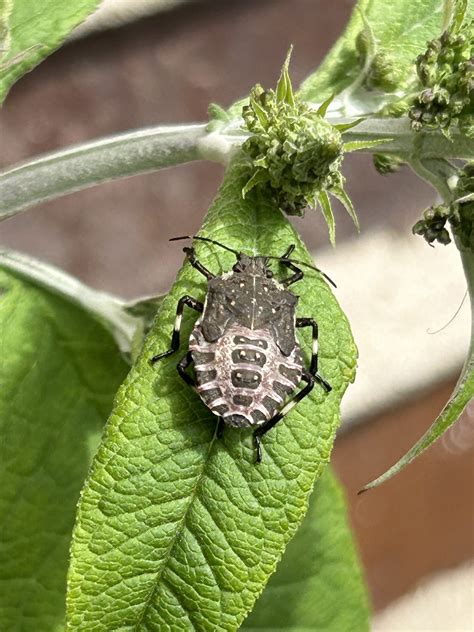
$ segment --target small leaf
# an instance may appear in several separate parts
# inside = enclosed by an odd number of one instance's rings
[[[322,117],[324,117],[325,116],[328,108],[334,99],[334,95],[331,95],[320,105],[316,113]]]
[[[260,184],[268,182],[269,178],[268,170],[257,169],[252,176],[245,185],[242,190],[242,196],[245,200],[246,195],[256,186]]]
[[[348,153],[365,149],[369,149],[378,145],[390,142],[394,139],[388,138],[375,140],[357,141],[351,141],[344,144],[344,152]]]
[[[314,632],[369,632],[369,612],[368,599],[356,550],[347,518],[343,492],[331,470],[327,467],[310,498],[308,511],[294,538],[290,542],[281,561],[251,613],[240,628],[241,632],[274,631],[299,632],[303,630]]]
[[[9,6],[9,16],[8,25],[9,35],[7,39],[3,38],[2,45],[7,47],[0,62],[0,103],[2,102],[13,83],[39,63],[48,55],[61,45],[68,34],[90,14],[96,9],[101,0],[74,0],[74,2],[65,2],[61,0],[44,0],[40,3],[31,2],[31,0],[10,0],[5,6]]]
[[[329,458],[339,418],[340,397],[354,376],[356,351],[347,322],[326,282],[315,272],[307,272],[296,290],[300,295],[298,314],[316,318],[319,326],[320,371],[334,388],[328,396],[317,387],[263,440],[263,462],[257,467],[251,431],[226,428],[222,440],[216,437],[217,419],[177,374],[176,364],[186,351],[195,314],[185,311],[180,351],[152,367],[149,360],[155,353],[169,348],[178,299],[185,293],[204,301],[206,284],[202,276],[187,263],[161,307],[143,350],[116,397],[116,403],[81,498],[71,551],[67,617],[69,627],[76,631],[127,629],[156,630],[194,629],[205,630],[236,630],[249,612],[306,512],[309,493]],[[220,191],[207,216],[202,233],[240,251],[281,256],[291,243],[296,245],[295,257],[313,263],[290,223],[257,188],[251,200],[242,200],[241,192],[248,175],[248,164],[231,163]],[[230,270],[236,259],[232,253],[208,244],[199,244],[198,255],[203,264],[216,273]],[[302,334],[306,362],[311,349],[310,336]]]
[[[2,536],[0,542],[0,627],[1,631],[28,630],[36,632],[59,632],[64,630],[66,575],[69,559],[69,548],[79,493],[98,443],[116,391],[128,369],[112,337],[103,325],[86,311],[41,287],[25,281],[9,271],[0,268],[0,320],[1,342],[0,383],[0,430],[2,438],[0,452],[0,510],[2,518]]]
[[[425,450],[458,420],[465,407],[474,397],[474,253],[464,248],[461,252],[470,295],[472,324],[471,331],[471,342],[469,352],[460,377],[452,395],[440,414],[428,430],[406,454],[386,472],[365,486],[359,493],[361,493],[378,486],[399,472]]]
[[[465,195],[455,200],[454,201],[455,204],[468,202],[474,200],[474,192]]]
[[[367,119],[364,117],[362,117],[348,123],[344,123],[333,125],[342,133],[355,127],[365,120]]]
[[[282,101],[293,107],[295,106],[293,91],[291,81],[289,74],[289,65],[293,48],[291,45],[282,68],[281,74],[276,87],[276,93],[277,101]]]
[[[260,123],[264,130],[268,129],[269,124],[269,120],[267,114],[265,110],[252,95],[250,98],[250,105],[254,111]]]
[[[330,241],[333,247],[336,245],[335,240],[335,221],[333,212],[331,206],[330,200],[328,194],[324,191],[320,191],[318,197],[320,203],[323,214],[328,226],[329,231],[329,235]]]
[[[343,205],[352,219],[359,233],[360,231],[360,226],[358,218],[351,200],[342,187],[340,188],[339,187],[331,189],[330,193],[340,201]]]
[[[452,0],[450,3],[446,2],[446,6],[451,5],[451,9],[452,13],[451,18],[452,29],[454,33],[459,30],[463,23],[466,16],[468,5],[468,0]]]

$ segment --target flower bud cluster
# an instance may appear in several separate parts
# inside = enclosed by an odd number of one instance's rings
[[[449,234],[445,226],[446,223],[450,214],[450,210],[448,206],[442,205],[437,206],[432,206],[425,210],[423,214],[423,218],[416,223],[413,227],[413,234],[421,235],[426,240],[428,244],[432,245],[435,240],[442,244],[446,245],[451,242]]]
[[[446,30],[440,37],[429,42],[426,51],[418,57],[416,62],[417,74],[424,89],[416,98],[409,112],[413,129],[418,131],[424,128],[439,128],[449,134],[450,124],[457,122],[461,130],[468,136],[474,136],[474,20],[469,20],[459,27]]]
[[[343,155],[343,143],[340,131],[330,124],[317,112],[288,92],[288,98],[280,98],[275,90],[265,90],[258,84],[251,92],[249,105],[243,107],[243,116],[246,127],[253,135],[244,142],[242,149],[250,157],[254,171],[254,175],[246,187],[247,191],[257,185],[266,187],[278,206],[287,214],[302,216],[306,207],[317,205],[317,192],[324,190],[329,191],[335,187],[342,187],[343,180],[339,170]]]

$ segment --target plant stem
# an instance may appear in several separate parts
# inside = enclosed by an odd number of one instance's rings
[[[5,219],[34,205],[114,179],[140,174],[201,158],[199,142],[206,133],[204,124],[146,128],[104,138],[39,157],[31,161],[0,174],[0,219]]]
[[[249,137],[249,133],[242,129],[242,122],[236,120],[218,130],[208,134],[205,124],[184,125],[148,128],[108,137],[39,157],[0,174],[0,220],[8,218],[39,203],[122,177],[128,177],[195,160],[208,159],[226,164],[241,144]],[[443,156],[447,159],[474,159],[474,142],[453,129],[451,141],[436,131],[413,133],[407,118],[366,120],[344,133],[344,142],[385,141],[374,147],[361,150],[370,153],[374,152],[403,156],[417,155],[423,158]],[[329,121],[334,124],[348,122],[340,118]]]

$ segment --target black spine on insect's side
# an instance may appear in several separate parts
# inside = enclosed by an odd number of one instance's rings
[[[178,302],[174,327],[172,335],[170,349],[162,353],[153,356],[150,361],[153,364],[159,360],[177,351],[180,345],[180,333],[182,322],[182,316],[185,305],[201,313],[202,313],[204,307],[202,303],[190,296],[184,295]]]

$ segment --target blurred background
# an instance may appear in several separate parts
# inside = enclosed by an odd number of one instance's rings
[[[320,266],[338,282],[337,294],[352,324],[360,350],[359,374],[344,403],[344,422],[334,450],[334,466],[346,490],[350,511],[375,610],[374,630],[474,630],[474,579],[472,561],[474,553],[474,405],[470,405],[459,423],[403,473],[376,490],[357,498],[356,491],[398,459],[430,425],[450,395],[468,345],[469,307],[467,299],[453,323],[435,334],[452,318],[466,291],[455,247],[428,248],[421,238],[411,236],[411,227],[434,198],[432,190],[406,169],[384,178],[376,173],[367,155],[352,155],[343,163],[349,191],[363,227],[359,237],[342,208],[336,210],[338,249],[328,247],[327,228],[319,213],[312,211],[294,222]],[[227,106],[247,93],[256,82],[273,88],[289,44],[294,44],[291,74],[295,87],[317,66],[344,27],[354,4],[353,0],[107,0],[100,11],[78,30],[73,39],[14,87],[0,113],[1,169],[53,149],[109,134],[150,125],[205,121],[209,102]],[[64,269],[93,286],[128,298],[167,291],[182,260],[181,248],[167,241],[170,236],[197,231],[222,177],[221,165],[200,162],[107,184],[45,204],[1,225],[1,244],[39,257]]]

